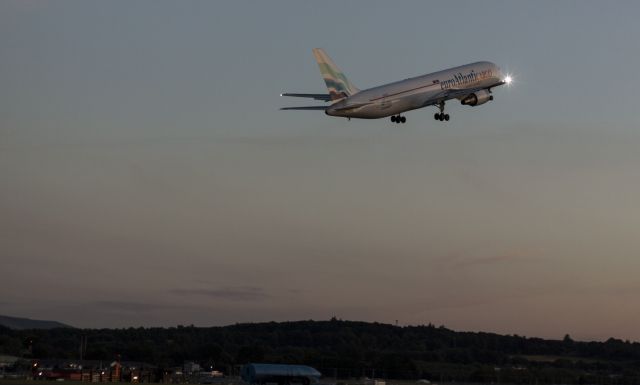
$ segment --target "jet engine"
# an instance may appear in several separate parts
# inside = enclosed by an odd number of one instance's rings
[[[489,101],[493,100],[493,95],[491,95],[489,91],[485,90],[481,90],[474,93],[468,95],[461,100],[461,104],[464,105],[475,106],[483,104]]]

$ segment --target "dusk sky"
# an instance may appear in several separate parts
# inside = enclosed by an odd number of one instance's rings
[[[639,3],[634,1],[347,1],[68,1],[5,0],[0,3],[0,314],[60,321],[78,327],[207,326],[246,322],[337,318],[390,323],[443,325],[456,330],[483,331],[552,338],[603,339],[610,337],[640,340],[640,86]],[[310,49],[322,47],[360,89],[486,59],[514,75],[514,85],[494,90],[495,101],[473,108],[449,101],[450,123],[435,122],[432,107],[406,113],[407,123],[399,126],[387,120],[345,120],[314,111],[278,111],[283,106],[323,104],[280,97],[280,92],[327,92]]]

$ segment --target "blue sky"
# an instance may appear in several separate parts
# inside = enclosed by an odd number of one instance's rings
[[[406,324],[435,323],[462,330],[478,330],[561,338],[566,332],[579,339],[639,338],[640,311],[632,305],[640,292],[637,279],[640,223],[639,117],[636,106],[640,58],[635,39],[640,33],[635,17],[640,9],[636,2],[386,2],[368,1],[334,2],[4,1],[0,5],[0,171],[5,186],[0,193],[0,255],[4,268],[0,313],[57,320],[84,327],[193,324],[216,325],[246,321],[345,318]],[[360,89],[479,60],[492,60],[515,76],[514,87],[495,90],[495,101],[475,108],[449,103],[450,123],[434,122],[430,108],[406,113],[408,122],[400,127],[385,120],[344,120],[313,112],[278,112],[280,106],[309,103],[278,97],[280,92],[325,92],[324,85],[310,50],[321,46]]]

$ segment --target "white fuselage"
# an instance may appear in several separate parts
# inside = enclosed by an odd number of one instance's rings
[[[460,100],[464,95],[465,90],[469,90],[469,93],[479,89],[487,89],[502,84],[503,75],[499,67],[494,63],[482,61],[400,81],[364,90],[337,102],[326,109],[326,115],[370,119],[380,118],[399,114],[403,112],[420,108],[452,98],[448,95],[455,94]]]

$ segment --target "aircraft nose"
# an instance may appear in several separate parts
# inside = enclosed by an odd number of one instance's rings
[[[497,74],[498,72],[499,79],[508,85],[512,82],[512,77],[508,72],[504,71],[499,67],[498,66]]]

